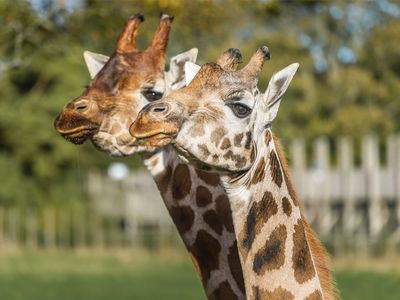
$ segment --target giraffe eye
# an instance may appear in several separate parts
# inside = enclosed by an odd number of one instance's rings
[[[248,116],[251,112],[251,109],[247,106],[241,103],[231,103],[233,104],[229,104],[229,106],[235,115],[236,116],[239,118],[244,118]]]
[[[142,91],[142,95],[149,101],[155,101],[161,99],[163,95],[162,93],[150,90],[146,90],[148,91]]]

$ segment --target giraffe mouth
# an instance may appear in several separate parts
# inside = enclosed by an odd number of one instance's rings
[[[73,143],[77,145],[82,144],[87,140],[91,138],[97,131],[99,127],[98,125],[94,124],[89,124],[85,126],[81,126],[77,128],[69,129],[58,129],[57,131],[68,141]]]
[[[174,137],[174,133],[157,132],[153,132],[151,133],[141,134],[135,135],[135,144],[137,145],[149,147],[161,147],[165,146],[170,143],[173,139]]]

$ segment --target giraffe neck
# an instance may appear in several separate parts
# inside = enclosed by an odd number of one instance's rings
[[[144,162],[154,178],[164,202],[185,245],[200,277],[208,299],[246,299],[243,276],[232,219],[232,215],[229,201],[220,183],[219,176],[197,170],[193,167],[182,162],[171,147],[167,147],[159,151],[143,157]]]
[[[243,270],[247,297],[253,299],[334,299],[329,270],[325,253],[323,248],[315,236],[302,215],[299,204],[287,173],[286,164],[278,145],[268,127],[257,145],[258,152],[252,168],[241,175],[228,175],[221,177],[231,203],[234,224],[237,235],[238,247]]]

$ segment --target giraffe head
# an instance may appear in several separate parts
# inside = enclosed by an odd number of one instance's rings
[[[188,68],[195,69],[185,74],[196,74],[188,86],[167,96],[161,100],[147,105],[141,112],[130,130],[140,144],[150,147],[159,147],[169,143],[173,143],[182,156],[203,169],[215,169],[225,172],[234,172],[248,170],[256,158],[259,137],[275,118],[283,95],[298,68],[298,64],[293,64],[273,75],[265,93],[260,93],[257,87],[258,77],[265,61],[271,57],[268,48],[264,46],[255,53],[244,68],[236,70],[237,61],[233,52],[227,51],[218,59],[217,63],[207,63],[199,69],[194,66]]]
[[[78,145],[89,139],[101,150],[115,156],[129,155],[142,149],[133,145],[133,140],[128,130],[130,125],[135,119],[141,108],[150,102],[160,99],[169,90],[179,88],[184,85],[183,67],[185,61],[195,61],[197,54],[197,49],[193,49],[172,58],[169,72],[164,73],[165,55],[170,30],[173,18],[165,14],[161,14],[159,26],[149,47],[141,52],[136,46],[139,25],[144,21],[143,15],[137,14],[128,19],[122,32],[117,41],[114,54],[110,57],[88,52],[84,54],[92,80],[81,95],[67,104],[54,123],[56,130],[68,140]]]

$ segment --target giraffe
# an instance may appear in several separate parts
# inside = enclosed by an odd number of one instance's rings
[[[163,58],[172,19],[165,15],[161,16],[160,24],[149,50],[141,52],[134,47],[138,26],[143,20],[143,16],[135,15],[128,20],[124,29],[118,39],[115,52],[110,58],[106,56],[85,51],[84,56],[93,80],[81,96],[68,103],[55,121],[55,129],[68,140],[78,145],[89,139],[100,150],[115,156],[127,156],[140,153],[146,166],[154,178],[164,202],[199,274],[208,299],[245,299],[244,284],[229,203],[218,176],[204,172],[186,164],[179,159],[172,147],[154,150],[135,146],[128,130],[141,108],[170,91],[184,86],[184,65],[186,61],[195,61],[197,54],[197,48],[171,58],[170,71],[163,74],[164,63]],[[222,57],[236,65],[241,59],[240,52],[232,48]],[[156,42],[162,51],[155,52],[152,48]]]
[[[288,169],[278,141],[271,131],[271,123],[276,117],[281,100],[299,65],[294,63],[273,75],[264,94],[258,91],[257,82],[264,62],[270,58],[270,53],[267,47],[263,45],[251,58],[247,65],[237,72],[219,61],[205,64],[201,67],[191,67],[193,75],[198,72],[188,86],[171,93],[159,101],[153,102],[144,108],[130,128],[130,132],[141,146],[156,147],[172,144],[183,158],[197,167],[212,173],[219,174],[231,204],[232,214],[244,277],[247,299],[335,299],[336,293],[332,282],[327,254],[305,219],[288,173]]]

